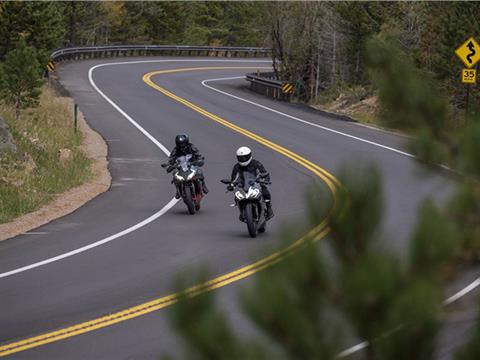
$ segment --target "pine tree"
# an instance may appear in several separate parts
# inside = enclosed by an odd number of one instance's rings
[[[65,33],[66,25],[63,8],[65,3],[48,1],[42,2],[4,1],[0,3],[0,59],[4,59],[7,53],[14,49],[20,38],[23,38],[28,45],[35,48],[38,61],[42,64],[47,64],[49,52],[62,45],[63,38]]]
[[[43,82],[41,75],[42,70],[37,59],[37,55],[35,49],[27,45],[24,39],[20,39],[17,43],[15,49],[9,52],[6,57],[3,65],[4,81],[1,89],[2,101],[6,103],[14,106],[17,121],[20,115],[20,110],[26,108],[38,105],[40,93],[40,87]]]
[[[265,335],[254,344],[236,335],[223,314],[215,308],[212,292],[197,299],[184,299],[172,312],[174,324],[186,342],[191,358],[205,359],[209,358],[228,359],[247,358],[245,350],[260,351],[263,359],[335,359],[345,345],[347,336],[367,341],[368,345],[362,357],[368,360],[385,359],[434,360],[435,342],[439,330],[442,312],[441,299],[441,288],[448,276],[444,270],[455,255],[455,251],[447,252],[455,243],[454,228],[448,218],[427,202],[420,214],[411,242],[411,251],[408,259],[400,259],[378,248],[376,244],[382,237],[380,230],[380,215],[382,211],[381,181],[375,167],[356,164],[347,166],[340,172],[339,179],[343,185],[339,199],[342,206],[331,214],[331,232],[326,244],[319,248],[308,236],[303,246],[277,264],[257,274],[253,280],[253,286],[245,290],[241,298],[246,313]],[[315,226],[320,219],[316,216],[322,216],[326,197],[309,195],[310,217]],[[291,244],[297,237],[291,226],[283,229],[284,244]],[[435,244],[440,244],[440,249],[432,249],[431,233],[436,237]]]
[[[480,359],[480,315],[479,317],[480,312],[477,312],[477,319],[476,324],[473,330],[472,329],[473,334],[472,336],[463,347],[457,350],[455,358],[457,360],[475,360]],[[480,310],[480,301],[478,304],[478,309]]]

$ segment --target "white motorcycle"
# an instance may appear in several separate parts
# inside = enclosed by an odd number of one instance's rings
[[[262,195],[261,186],[263,184],[267,185],[271,183],[265,180],[264,181],[265,174],[262,176],[256,176],[250,173],[244,173],[244,184],[236,182],[232,182],[228,179],[222,179],[221,183],[229,185],[226,190],[234,192],[235,201],[235,205],[238,206],[240,213],[240,221],[245,222],[247,225],[249,236],[253,238],[257,237],[257,232],[262,233],[266,231],[266,206]]]

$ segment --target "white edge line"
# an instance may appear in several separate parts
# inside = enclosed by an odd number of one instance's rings
[[[354,353],[364,349],[364,348],[368,347],[369,343],[366,341],[364,341],[343,351],[336,356],[339,358],[348,357]]]
[[[271,108],[237,96],[223,91],[215,88],[211,86],[207,85],[207,82],[220,81],[238,79],[244,78],[243,76],[237,77],[222,78],[212,79],[208,79],[201,82],[203,86],[217,92],[236,99],[253,105],[272,112],[289,118],[301,123],[303,123],[327,131],[359,141],[394,152],[411,158],[415,158],[415,156],[409,153],[390,147],[371,141],[358,137],[336,130],[317,124],[307,121]]]
[[[176,204],[179,200],[172,198],[162,209],[140,222],[120,232],[98,241],[74,250],[25,266],[8,271],[0,274],[0,279],[20,273],[49,264],[78,254],[86,251],[114,240],[138,229],[154,221],[164,214]],[[138,61],[116,62],[99,64],[94,66],[89,69],[88,74],[89,81],[94,89],[113,107],[143,134],[157,146],[163,152],[168,156],[170,154],[169,150],[150,134],[115,103],[100,90],[93,79],[93,71],[98,68],[106,66],[137,64],[145,63],[182,62],[236,62],[257,63],[272,62],[268,60],[244,60],[230,59],[226,60],[202,59],[181,59],[169,60],[146,60]]]
[[[389,150],[415,159],[415,156],[411,154],[392,148],[344,133],[316,124],[303,120],[263,105],[239,97],[215,88],[206,84],[208,82],[231,80],[245,78],[244,76],[238,76],[236,77],[229,77],[225,78],[209,79],[202,81],[203,86],[217,92],[244,102],[257,106],[261,108],[306,124],[347,137]],[[480,286],[480,277],[479,277],[464,288],[459,291],[445,300],[444,299],[443,306],[448,306],[461,298]],[[364,341],[345,350],[338,354],[337,357],[346,357],[367,347],[369,342]],[[453,170],[444,165],[439,165],[445,169],[451,171]]]
[[[172,198],[169,203],[165,205],[162,209],[143,221],[133,226],[99,241],[93,243],[77,249],[39,262],[13,270],[0,274],[0,278],[6,277],[39,267],[53,262],[61,260],[86,251],[104,244],[123,236],[136,230],[146,225],[160,217],[176,204],[178,200]]]
[[[442,303],[446,306],[451,304],[458,300],[479,286],[480,286],[480,277],[479,277],[467,286],[448,298]]]

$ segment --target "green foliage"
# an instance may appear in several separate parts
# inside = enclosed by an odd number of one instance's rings
[[[1,1],[0,6],[0,59],[4,59],[7,53],[14,49],[21,38],[25,39],[26,43],[36,49],[36,56],[38,61],[42,64],[47,62],[49,52],[61,45],[65,30],[65,20],[63,14],[63,3],[50,1],[41,2],[9,1]]]
[[[383,203],[381,181],[380,175],[378,171],[373,165],[365,166],[360,166],[354,164],[343,168],[338,177],[342,185],[337,192],[337,200],[339,205],[336,209],[330,221],[330,225],[332,229],[332,245],[338,258],[345,262],[351,262],[365,254],[370,248],[381,219]]]
[[[410,271],[415,272],[415,274],[429,277],[430,279],[441,278],[448,274],[449,268],[453,260],[457,257],[460,243],[457,230],[452,222],[438,210],[432,201],[426,201],[421,208],[419,215],[419,220],[414,231],[410,245]]]
[[[450,96],[450,102],[456,107],[464,108],[465,87],[459,80],[459,76],[463,63],[456,57],[454,50],[468,38],[472,36],[478,37],[480,33],[480,22],[478,16],[474,16],[480,11],[480,4],[476,2],[448,2],[442,3],[426,2],[421,12],[421,26],[423,30],[421,35],[416,58],[424,70],[429,72],[437,79],[441,81],[442,86]],[[470,102],[479,104],[480,94],[478,87],[471,87]]]
[[[363,255],[356,263],[344,262],[342,267],[341,282],[340,281],[342,306],[356,332],[359,337],[371,343],[386,331],[385,324],[385,319],[392,303],[401,287],[402,276],[398,262],[395,258],[377,253],[371,253]]]
[[[278,263],[256,275],[252,286],[243,292],[242,301],[246,313],[265,335],[264,348],[280,349],[282,356],[265,352],[265,358],[308,359],[334,359],[343,345],[346,333],[370,343],[362,357],[368,360],[382,359],[389,360],[404,359],[429,360],[434,358],[435,343],[442,313],[440,272],[445,268],[455,251],[455,229],[430,202],[426,202],[421,213],[419,224],[412,239],[411,262],[404,265],[399,259],[372,246],[379,235],[379,215],[382,211],[380,176],[372,165],[362,166],[340,170],[344,193],[340,195],[345,210],[332,212],[330,219],[332,225],[328,243],[318,248],[311,238],[301,247]],[[233,343],[243,342],[229,330],[223,318],[218,319],[211,298],[206,305],[197,306],[201,301],[187,300],[183,302],[185,323],[191,327],[202,322],[201,318],[205,317],[218,322],[213,328],[220,327],[222,334],[215,351],[221,351],[226,343],[228,349],[234,349]],[[197,344],[208,330],[213,337],[212,324],[192,334],[182,336],[199,358],[215,358],[218,354]],[[313,210],[310,218],[318,220],[325,211],[315,211],[315,204],[323,210],[329,197],[309,196],[309,208]],[[290,244],[298,237],[293,235],[295,227],[283,228],[283,243]],[[236,359],[237,349],[228,354]],[[352,227],[356,232],[344,230]]]
[[[367,76],[365,63],[366,57],[366,43],[371,36],[378,33],[383,22],[387,20],[386,13],[386,8],[396,5],[379,2],[339,2],[336,6],[336,10],[344,21],[348,30],[351,35],[347,40],[345,56],[349,60],[350,76],[347,81],[353,85],[363,83],[367,80]]]
[[[433,81],[418,71],[412,61],[396,44],[389,34],[382,35],[369,42],[368,47],[368,62],[371,69],[375,85],[379,90],[379,98],[382,109],[382,119],[385,125],[390,127],[408,129],[421,129],[426,126],[437,139],[446,123],[447,111],[445,99],[438,91]]]
[[[185,3],[177,2],[141,2],[129,1],[123,3],[121,17],[121,23],[118,29],[111,30],[115,33],[114,38],[123,43],[139,43],[170,44],[179,43],[184,33],[187,10]]]
[[[477,313],[477,319],[475,327],[472,332],[472,336],[463,347],[458,350],[455,357],[455,360],[476,360],[480,358],[480,317]],[[480,307],[480,301],[479,303],[479,309]]]
[[[409,141],[408,146],[408,150],[429,165],[433,165],[440,164],[446,162],[450,158],[447,150],[443,144],[435,138],[430,129],[425,127],[417,131],[413,140]]]
[[[258,273],[254,286],[244,293],[243,300],[245,310],[252,320],[282,348],[289,359],[305,359],[309,358],[334,359],[340,347],[339,330],[326,307],[329,282],[326,268],[316,249],[311,243],[293,256],[289,257],[265,272]]]
[[[208,2],[192,2],[188,4],[185,10],[188,14],[186,21],[187,25],[185,29],[184,38],[180,40],[185,44],[196,45],[250,46],[257,46],[262,44],[262,26],[259,21],[265,13],[261,3],[235,2],[222,2],[210,1]]]
[[[480,164],[479,160],[480,152],[480,115],[478,118],[474,118],[470,119],[469,123],[463,132],[460,141],[461,151],[460,166],[463,170],[472,175],[480,179]]]
[[[214,359],[222,360],[263,359],[268,359],[266,350],[256,343],[252,342],[246,342],[239,340],[232,330],[225,317],[215,306],[213,294],[209,292],[201,295],[190,298],[189,292],[182,291],[188,282],[184,277],[177,280],[176,287],[180,293],[179,297],[184,299],[178,302],[170,313],[170,317],[173,325],[177,332],[183,336],[188,347],[187,351],[186,358],[191,359],[205,360]],[[196,278],[198,283],[204,282],[207,278],[204,274]],[[189,297],[188,301],[184,300]]]
[[[478,262],[480,259],[480,223],[478,220],[480,217],[480,189],[477,183],[465,183],[457,191],[450,204],[449,209],[449,214],[455,221],[459,225],[461,237],[461,259],[467,262]]]
[[[65,20],[65,25],[66,32],[64,41],[67,46],[85,46],[102,45],[108,43],[108,38],[111,31],[111,27],[109,21],[114,21],[114,19],[108,17],[107,9],[104,2],[98,1],[71,1],[63,3],[63,13]]]
[[[6,88],[6,83],[4,67],[0,63],[0,95],[3,90],[1,90]]]
[[[16,118],[18,119],[21,109],[37,105],[40,94],[40,86],[42,85],[41,68],[36,58],[36,53],[34,49],[26,44],[25,40],[20,39],[17,44],[15,49],[9,52],[6,57],[3,67],[3,86],[0,90],[2,95],[2,101],[15,107],[16,111]]]
[[[408,359],[411,360],[429,360],[435,358],[435,341],[439,330],[441,314],[441,303],[440,292],[437,286],[428,281],[420,280],[414,280],[414,282],[398,294],[396,294],[394,301],[390,304],[386,324],[386,328],[393,329],[378,339],[374,345],[379,355],[378,358],[386,360]]]

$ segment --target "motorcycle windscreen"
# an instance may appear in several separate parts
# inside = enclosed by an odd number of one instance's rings
[[[249,187],[253,185],[255,183],[256,179],[256,174],[252,172],[245,171],[244,173],[243,171],[243,178],[244,182],[243,185],[245,191],[248,191]]]

